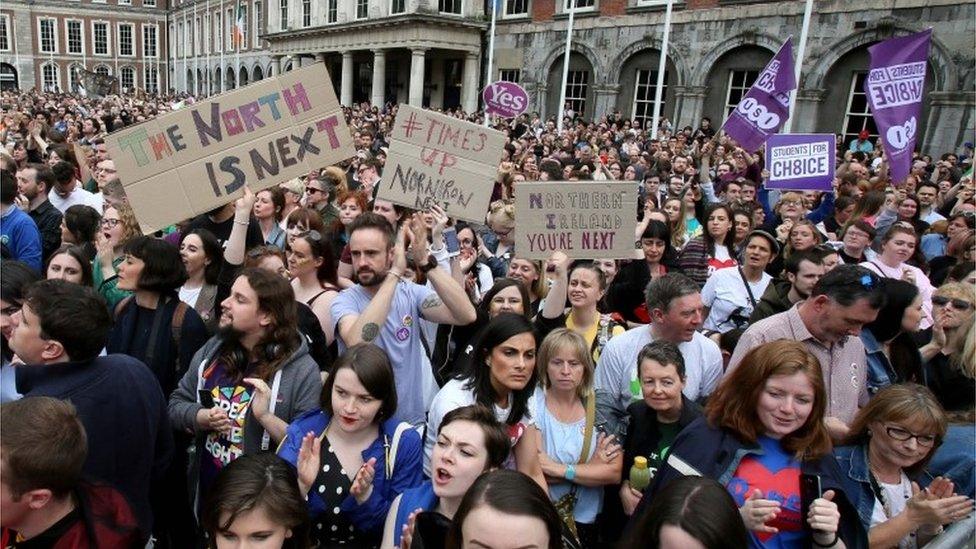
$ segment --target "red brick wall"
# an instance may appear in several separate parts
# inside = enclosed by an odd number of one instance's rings
[[[555,0],[533,0],[531,3],[531,15],[533,21],[547,21],[552,20],[555,10]]]
[[[627,0],[600,0],[599,5],[600,14],[607,16],[614,16],[623,15],[628,4]]]
[[[687,9],[700,9],[713,8],[718,6],[718,0],[686,0]]]

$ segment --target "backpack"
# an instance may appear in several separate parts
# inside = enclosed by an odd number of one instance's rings
[[[184,301],[178,301],[171,320],[171,341],[175,344],[176,348],[177,364],[179,363],[181,331],[185,315],[189,306]],[[114,318],[117,320],[129,304],[135,299],[132,295],[126,297],[117,304],[114,310]],[[152,344],[150,344],[145,363],[150,363],[155,353]],[[166,304],[165,298],[160,298],[159,308]]]

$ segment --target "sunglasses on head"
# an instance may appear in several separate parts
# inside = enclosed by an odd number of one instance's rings
[[[962,310],[967,310],[973,306],[972,303],[962,299],[954,298],[950,298],[942,296],[933,296],[932,301],[933,305],[942,307],[950,303],[955,309]]]

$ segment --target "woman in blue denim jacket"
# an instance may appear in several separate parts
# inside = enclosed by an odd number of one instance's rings
[[[869,530],[870,547],[896,547],[910,549],[923,546],[941,531],[942,525],[961,520],[972,512],[972,500],[963,495],[955,495],[953,483],[941,477],[932,480],[924,490],[918,487],[926,465],[946,434],[947,419],[940,405],[929,390],[917,384],[903,384],[885,387],[855,416],[845,446],[835,449],[835,455],[843,471],[857,485],[857,490],[847,494],[857,508],[862,525]]]
[[[865,325],[860,335],[865,348],[868,368],[867,375],[867,384],[869,392],[873,395],[888,385],[911,381],[923,383],[922,359],[912,335],[918,331],[923,315],[922,308],[922,298],[917,287],[903,280],[884,278],[883,285],[887,300],[874,321]]]
[[[323,388],[320,409],[301,416],[290,425],[277,454],[297,468],[300,492],[306,495],[313,524],[312,537],[322,549],[343,546],[376,547],[381,539],[383,523],[393,500],[406,489],[419,485],[423,481],[422,466],[423,451],[419,433],[408,424],[394,419],[397,398],[393,372],[385,352],[372,344],[360,344],[349,348],[336,362]]]

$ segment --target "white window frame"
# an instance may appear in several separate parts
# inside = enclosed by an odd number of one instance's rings
[[[211,19],[214,31],[212,36],[213,50],[216,53],[223,53],[223,31],[221,12],[222,11],[218,10],[212,15]]]
[[[226,51],[231,52],[236,51],[233,42],[233,28],[236,20],[233,8],[230,8],[225,11],[225,25]]]
[[[326,0],[326,24],[334,24],[338,22],[338,18],[339,0]]]
[[[290,8],[289,4],[289,0],[278,0],[279,22],[279,30],[283,31],[288,30],[289,26],[289,20],[288,22]]]
[[[515,83],[519,83],[521,78],[521,69],[499,69],[498,75],[500,80],[513,82]],[[511,78],[514,74],[514,79]]]
[[[369,0],[355,0],[353,8],[354,8],[354,20],[363,20],[368,19],[369,13]],[[364,15],[360,16],[360,8],[364,3],[365,5]]]
[[[838,133],[842,134],[843,143],[844,145],[843,150],[847,150],[850,137],[857,137],[857,133],[846,133],[850,124],[852,115],[862,119],[861,129],[867,129],[867,123],[872,117],[868,104],[865,97],[865,108],[864,112],[852,112],[851,109],[855,95],[866,95],[863,84],[863,79],[861,86],[857,86],[858,77],[862,75],[865,80],[867,76],[867,71],[855,71],[852,75],[844,113],[843,124]],[[871,133],[868,139],[874,139],[878,137],[878,133]]]
[[[0,51],[8,52],[13,50],[11,45],[13,41],[12,30],[10,23],[10,18],[8,14],[0,14],[0,25],[2,25],[7,41],[6,48],[0,48]]]
[[[146,58],[158,58],[160,49],[159,46],[159,25],[156,23],[142,23],[141,27],[142,29],[142,56]],[[153,41],[154,47],[152,56],[148,52],[148,48],[149,40],[147,40],[147,31],[153,30]]]
[[[592,84],[589,79],[590,75],[592,71],[586,70],[570,70],[568,74],[566,85],[566,102],[579,102],[583,105],[581,109],[573,108],[577,116],[585,116],[587,99],[589,88]],[[583,91],[582,97],[570,94],[570,89],[581,86]],[[576,82],[576,75],[586,75],[584,83]],[[565,107],[564,105],[559,105],[558,112],[562,113]]]
[[[135,31],[135,27],[134,23],[128,22],[117,22],[117,50],[119,56],[128,58],[132,57],[136,57]],[[122,33],[121,31],[122,27],[128,27],[132,30],[130,34],[131,38],[130,44],[131,46],[131,53],[127,54],[123,53],[122,44]]]
[[[112,26],[109,21],[99,20],[91,21],[91,26],[93,42],[93,50],[92,55],[99,57],[107,57],[112,55],[112,39],[113,35],[112,30]],[[98,53],[96,46],[96,39],[97,37],[96,26],[100,24],[105,26],[105,39],[106,53]]]
[[[113,75],[112,71],[111,66],[103,63],[98,65],[94,67],[94,72],[98,74],[102,74],[106,75],[111,76]],[[103,72],[98,72],[102,69],[106,70]]]
[[[254,1],[252,9],[252,21],[251,25],[253,30],[252,42],[255,49],[261,48],[260,39],[262,7],[261,1]]]
[[[73,74],[73,69],[77,69],[79,73],[78,80],[79,85],[82,81],[80,73],[85,67],[80,63],[74,62],[68,65],[68,82],[69,90],[73,92],[74,90],[74,82],[72,78]]]
[[[150,93],[158,93],[159,87],[159,72],[154,64],[145,64],[143,70],[143,76],[144,88]],[[150,78],[151,74],[155,75],[154,81]],[[151,81],[155,85],[151,88],[150,86]]]
[[[307,28],[312,26],[312,13],[311,0],[301,0],[302,10],[302,28]]]
[[[203,14],[202,39],[202,52],[205,54],[210,54],[212,45],[211,36],[212,31],[211,22],[211,15],[209,12]]]
[[[438,13],[442,15],[461,17],[465,14],[465,4],[464,0],[438,0]],[[459,4],[459,8],[458,12],[442,11],[440,9],[440,2],[456,2]]]
[[[503,4],[502,14],[502,18],[524,18],[530,16],[531,10],[531,0],[502,0]],[[518,2],[523,2],[525,5],[525,12],[517,12],[513,13],[509,12],[509,2],[515,3]]]
[[[143,6],[146,7],[156,7],[156,0],[143,0]]]
[[[668,0],[636,0],[636,5],[641,7],[652,6],[662,6],[666,5]],[[676,0],[675,4],[679,3]]]
[[[118,5],[131,5],[133,1],[129,0],[118,0]]]
[[[86,55],[86,51],[85,30],[84,21],[71,18],[73,19],[65,19],[65,37],[66,53],[73,55]],[[80,34],[80,51],[71,51],[70,23],[77,23]]]
[[[574,13],[584,13],[596,11],[598,8],[598,0],[556,0],[560,2],[560,13],[568,15],[571,6],[576,6],[581,3],[586,2],[591,2],[591,5],[582,6],[573,8]]]
[[[654,94],[656,93],[657,69],[635,69],[635,85],[630,118],[633,120],[641,119],[640,128],[646,128],[646,122],[652,119],[653,115]],[[665,111],[667,105],[668,95],[668,73],[665,69],[664,78],[664,89],[662,95],[661,114]],[[641,72],[647,73],[647,82],[643,84],[647,89],[649,94],[649,99],[642,100],[638,99],[638,93],[642,85],[641,80]],[[638,116],[638,105],[644,105],[648,105],[650,115]]]
[[[120,67],[119,72],[119,91],[127,89],[128,93],[132,93],[138,85],[137,71],[133,65],[125,65]],[[131,71],[132,77],[132,81],[130,86],[125,86],[124,77],[126,70]]]
[[[60,50],[59,45],[58,21],[57,18],[51,17],[38,17],[37,22],[38,52],[44,54],[58,54]],[[42,30],[43,24],[46,20],[52,22],[51,35],[53,42],[53,50],[48,51],[44,49],[44,38]]]
[[[46,77],[46,69],[49,67],[54,67],[55,73],[55,80],[54,84],[56,88],[63,90],[61,83],[61,74],[59,65],[55,62],[51,61],[47,61],[41,65],[41,84],[42,90],[47,90],[49,89]]]
[[[725,109],[723,113],[723,123],[737,106],[739,101],[732,105],[732,93],[733,89],[741,91],[740,100],[748,91],[758,76],[762,69],[749,69],[745,70],[739,69],[730,69],[728,75],[725,104]],[[745,73],[746,77],[744,87],[740,85],[733,85],[733,79],[736,73]],[[749,73],[755,73],[755,77],[750,80]]]
[[[241,7],[243,10],[244,21],[242,38],[240,47],[241,51],[247,50],[249,47],[249,42],[250,34],[249,5],[246,3],[241,3]],[[235,18],[234,22],[236,26],[236,9],[235,12]]]

